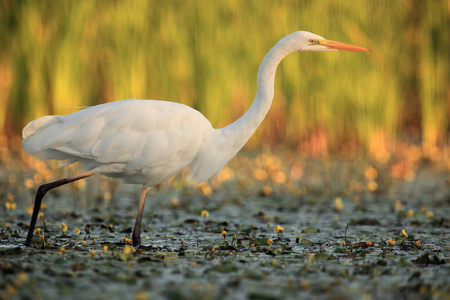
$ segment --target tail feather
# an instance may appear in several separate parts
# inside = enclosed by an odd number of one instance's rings
[[[47,125],[53,124],[56,118],[56,116],[45,116],[30,122],[25,126],[22,132],[22,138],[25,139],[34,134],[41,128],[42,128],[46,125],[49,126]],[[52,122],[49,124],[47,123]]]
[[[34,153],[46,150],[48,140],[52,138],[52,132],[46,132],[45,129],[58,122],[60,122],[58,116],[44,116],[29,123],[25,126],[22,132],[22,137],[23,139],[22,144],[26,153]]]

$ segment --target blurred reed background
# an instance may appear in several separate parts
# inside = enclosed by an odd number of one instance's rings
[[[261,59],[280,38],[296,30],[307,30],[331,39],[370,48],[374,53],[302,53],[289,56],[278,68],[274,103],[268,117],[246,147],[251,150],[260,145],[285,145],[308,155],[316,155],[369,153],[382,161],[388,158],[390,152],[395,151],[399,141],[416,144],[427,157],[448,151],[450,99],[450,1],[337,0],[301,1],[230,0],[226,1],[56,1],[50,0],[11,1],[0,1],[0,137],[10,143],[19,138],[24,125],[35,118],[48,114],[69,114],[84,106],[129,98],[169,100],[184,103],[201,111],[217,128],[236,120],[250,105],[256,92],[256,76]]]

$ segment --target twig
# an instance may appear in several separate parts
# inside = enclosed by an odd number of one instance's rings
[[[347,239],[346,241],[348,226],[349,228],[349,224],[347,222],[346,231],[345,229],[345,234],[344,238],[345,248],[347,247]]]

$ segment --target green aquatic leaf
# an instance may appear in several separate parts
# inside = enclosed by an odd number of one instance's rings
[[[303,238],[299,240],[299,244],[303,246],[313,246],[314,244],[310,241],[307,239],[306,239]]]
[[[317,253],[319,254],[315,254],[315,259],[318,260],[332,260],[337,258],[333,255],[325,253]]]
[[[224,264],[220,264],[212,267],[206,270],[205,269],[205,273],[215,272],[222,273],[229,273],[238,271],[238,267],[233,264],[226,263]]]
[[[320,231],[321,230],[315,227],[309,227],[304,229],[300,232],[305,233],[319,233]]]

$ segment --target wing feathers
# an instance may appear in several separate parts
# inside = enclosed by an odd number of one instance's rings
[[[166,164],[164,168],[175,168],[166,173],[178,172],[175,167],[183,169],[193,160],[201,147],[205,132],[212,129],[210,122],[197,111],[184,105],[172,102],[149,100],[125,100],[94,106],[65,116],[46,116],[29,123],[23,130],[23,145],[26,152],[42,154],[48,158],[68,160],[67,164],[78,161],[98,167],[117,163],[126,165],[125,169],[134,170],[138,173],[147,172],[150,176],[156,166]]]

